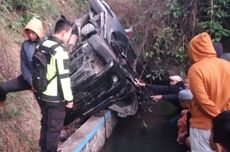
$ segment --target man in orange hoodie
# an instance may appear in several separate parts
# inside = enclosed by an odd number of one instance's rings
[[[230,81],[230,63],[224,60],[218,58],[215,51],[209,34],[205,33],[201,33],[193,38],[190,42],[188,52],[192,65],[189,70],[188,75],[190,87],[193,95],[193,100],[191,106],[191,111],[190,128],[191,144],[191,148],[192,152],[208,152],[212,151],[209,145],[210,130],[212,126],[212,119],[218,115],[221,112],[225,110],[230,109],[230,91],[229,87]]]

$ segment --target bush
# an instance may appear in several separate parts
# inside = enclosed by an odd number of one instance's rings
[[[176,74],[186,73],[189,64],[187,54],[187,47],[189,42],[192,37],[202,31],[206,31],[211,34],[214,41],[219,42],[229,37],[230,35],[229,20],[227,23],[229,16],[230,0],[207,0],[203,1],[195,0],[188,1],[184,0],[168,0],[164,1],[150,0],[138,0],[133,4],[131,0],[127,0],[122,3],[114,0],[110,0],[111,5],[119,15],[117,16],[122,16],[121,20],[123,21],[124,25],[132,25],[134,30],[134,37],[133,42],[138,56],[143,57],[147,64],[144,74],[144,78],[147,77],[153,79],[164,79],[169,70],[172,66],[177,67]]]
[[[7,1],[3,1],[1,5],[3,9],[4,7],[6,11],[11,11],[18,12],[14,15],[16,15],[16,21],[12,21],[10,27],[14,30],[18,32],[20,32],[23,27],[27,24],[30,19],[34,17],[41,18],[49,25],[51,19],[52,20],[54,18],[58,18],[56,17],[60,15],[59,14],[57,10],[53,4],[49,1],[43,0],[5,0]]]

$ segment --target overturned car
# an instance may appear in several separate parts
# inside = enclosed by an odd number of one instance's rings
[[[89,0],[90,11],[81,18],[75,21],[74,26],[78,31],[79,41],[76,49],[73,50],[70,55],[70,66],[72,86],[74,97],[74,103],[76,108],[72,109],[67,109],[67,114],[65,120],[65,125],[77,118],[81,119],[87,117],[100,110],[106,108],[108,108],[117,112],[119,116],[133,115],[137,112],[138,106],[138,102],[136,94],[136,89],[132,81],[138,74],[136,72],[137,57],[129,42],[127,32],[121,24],[114,13],[107,4],[102,0]]]

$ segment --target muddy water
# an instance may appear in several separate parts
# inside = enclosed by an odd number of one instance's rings
[[[107,141],[101,152],[186,152],[186,148],[176,143],[177,132],[177,128],[171,125],[169,121],[175,114],[175,107],[168,103],[164,102],[165,103],[157,104],[153,105],[150,111],[145,111],[145,112],[141,110],[137,116],[130,117],[123,119],[119,119],[118,123],[111,136]],[[144,124],[143,122],[144,119]]]

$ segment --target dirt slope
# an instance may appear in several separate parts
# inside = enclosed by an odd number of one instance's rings
[[[22,92],[12,93],[8,95],[5,104],[5,108],[4,113],[0,114],[0,152],[34,152],[39,151],[38,143],[40,126],[40,111],[36,101],[30,91],[24,91]],[[7,80],[14,78],[20,74],[20,46],[24,39],[21,32],[23,27],[17,28],[19,23],[21,23],[20,19],[22,18],[21,11],[17,12],[18,10],[8,11],[2,1],[0,1],[0,23],[2,28],[0,30],[0,83]],[[56,14],[49,14],[50,10],[45,9],[45,10],[38,12],[38,13],[42,20],[47,31],[52,27],[60,14],[62,14],[72,21],[79,15],[78,6],[74,0],[51,0],[50,2],[55,11],[52,12]]]

